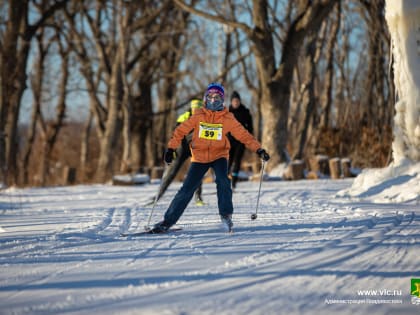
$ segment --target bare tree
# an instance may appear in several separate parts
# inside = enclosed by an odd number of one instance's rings
[[[336,17],[331,19],[331,24],[330,35],[327,40],[326,47],[326,67],[325,74],[324,87],[323,94],[321,98],[322,102],[322,109],[320,117],[320,127],[325,128],[329,127],[330,121],[331,110],[333,98],[333,89],[334,69],[334,64],[335,56],[334,52],[338,34],[340,28],[341,14],[341,1],[336,6]]]
[[[189,17],[189,12],[181,11],[178,7],[173,7],[168,11],[167,24],[163,30],[163,34],[157,39],[156,44],[160,58],[158,84],[158,110],[164,114],[155,116],[154,123],[153,151],[154,155],[154,162],[161,162],[162,154],[167,142],[168,137],[172,132],[175,125],[175,112],[177,96],[177,86],[179,81],[183,80],[184,75],[179,71],[181,62],[189,39],[187,32]]]
[[[302,157],[313,150],[324,150],[323,132],[353,132],[352,137],[361,137],[358,126],[364,123],[387,136],[385,129],[379,127],[390,123],[393,109],[388,105],[393,96],[393,90],[386,74],[388,46],[383,13],[384,0],[373,2],[358,0],[347,2],[337,0],[261,1],[225,1],[222,5],[204,9],[204,3],[200,1],[173,0],[157,1],[74,1],[28,0],[12,6],[10,1],[0,2],[0,6],[6,14],[0,18],[0,100],[0,161],[2,181],[15,182],[17,169],[10,157],[18,155],[16,131],[22,93],[26,88],[26,64],[29,54],[37,52],[31,77],[32,101],[32,118],[24,144],[21,169],[27,171],[34,141],[41,141],[43,148],[43,182],[47,184],[52,153],[63,125],[67,94],[66,70],[61,70],[57,86],[51,89],[54,103],[46,98],[48,92],[44,84],[50,75],[41,66],[51,67],[51,58],[61,58],[63,67],[68,63],[68,56],[77,57],[71,67],[78,68],[84,80],[79,80],[77,87],[87,92],[86,106],[89,110],[81,137],[80,173],[85,173],[101,182],[108,179],[114,171],[130,172],[161,163],[161,154],[174,124],[177,111],[186,106],[192,97],[201,97],[205,86],[212,81],[223,82],[228,88],[245,85],[255,101],[256,124],[261,123],[262,128],[255,128],[257,136],[272,155],[271,167],[286,159],[286,144],[296,157]],[[57,30],[56,51],[50,50],[51,29]],[[44,108],[53,104],[58,111],[55,117],[47,116]],[[32,26],[28,24],[28,10],[38,9],[30,21],[37,20]],[[36,36],[42,44],[38,50],[30,48]],[[53,13],[65,6],[64,17]],[[366,57],[354,59],[355,51]],[[29,177],[27,172],[22,174],[26,183]],[[353,41],[355,34],[361,38],[357,43]],[[72,80],[79,76],[70,70]],[[342,143],[336,154],[344,151]],[[356,147],[350,143],[350,151]]]
[[[303,114],[303,121],[300,129],[297,135],[298,141],[298,145],[297,152],[294,156],[295,159],[302,159],[304,155],[304,151],[310,126],[311,119],[315,111],[317,100],[315,93],[316,65],[318,64],[320,56],[320,47],[317,46],[317,40],[318,38],[316,29],[308,37],[308,41],[306,45],[306,50],[304,56],[304,62],[305,80],[303,84],[303,105],[304,109]]]
[[[386,27],[386,23],[384,14],[385,0],[369,1],[361,0],[364,9],[361,13],[367,23],[368,43],[368,55],[369,61],[366,76],[363,85],[366,89],[363,94],[362,104],[363,118],[363,123],[372,127],[378,128],[378,130],[382,130],[384,120],[383,116],[388,116],[389,110],[392,106],[389,98],[386,98],[387,92],[385,88],[387,80],[386,67],[386,56],[389,49],[388,45],[389,37]]]
[[[237,28],[244,32],[251,42],[257,68],[258,76],[261,86],[261,105],[264,124],[262,140],[263,146],[269,149],[272,154],[273,166],[285,159],[284,154],[288,137],[287,126],[288,122],[290,90],[294,68],[298,59],[298,55],[302,42],[311,30],[316,29],[328,15],[337,0],[300,1],[297,14],[293,19],[288,30],[283,45],[281,59],[277,66],[275,59],[275,48],[273,36],[273,28],[270,22],[268,11],[269,6],[268,1],[254,0],[252,9],[253,27],[233,19],[226,19],[223,15],[212,14],[198,9],[180,0],[174,0],[181,8],[190,12],[211,20]]]
[[[25,146],[23,150],[22,167],[22,183],[26,186],[29,182],[29,163],[36,137],[37,132],[37,127],[41,111],[42,97],[46,57],[53,41],[52,38],[45,40],[44,33],[44,28],[41,28],[36,37],[36,41],[38,50],[38,56],[34,61],[33,70],[30,78],[31,88],[33,95],[33,101],[32,112]]]
[[[82,73],[86,80],[90,97],[91,111],[95,117],[100,144],[100,151],[98,164],[95,177],[97,181],[104,181],[112,174],[120,136],[124,125],[125,148],[123,158],[125,165],[130,168],[132,164],[131,160],[137,157],[136,150],[140,151],[137,140],[145,141],[146,137],[141,137],[140,131],[149,130],[147,118],[152,109],[151,100],[151,91],[153,76],[149,75],[157,65],[156,58],[149,50],[152,44],[156,40],[156,36],[135,37],[135,33],[150,31],[154,25],[158,33],[164,22],[158,23],[156,19],[168,6],[167,1],[158,7],[147,2],[132,2],[118,3],[108,6],[98,0],[92,8],[92,3],[79,3],[66,13],[71,29],[72,44],[78,58],[82,64]],[[105,97],[101,99],[99,89],[102,83],[106,88]],[[91,36],[82,25],[83,21],[89,25]],[[140,99],[136,94],[141,95]]]
[[[17,163],[18,144],[17,133],[17,125],[23,92],[26,88],[26,67],[32,39],[41,26],[59,9],[65,6],[67,0],[45,2],[49,5],[42,5],[42,10],[33,24],[29,24],[29,8],[31,4],[36,5],[35,1],[22,1],[17,5],[15,1],[9,0],[8,5],[7,20],[5,30],[0,40],[1,54],[0,59],[1,81],[0,118],[0,168],[4,182],[8,185],[16,184],[18,178]]]
[[[80,165],[79,178],[83,181],[87,181],[89,177],[88,174],[88,162],[91,157],[91,151],[90,147],[89,140],[91,136],[91,133],[93,118],[92,110],[90,110],[84,126],[83,130],[81,134],[81,140]],[[94,108],[94,105],[89,105],[90,109]]]
[[[57,89],[58,93],[57,103],[55,107],[56,109],[56,117],[51,121],[44,118],[41,111],[39,112],[43,142],[43,149],[41,161],[41,185],[45,185],[49,176],[50,164],[54,147],[60,130],[63,126],[66,110],[67,86],[69,75],[69,57],[70,49],[63,44],[62,39],[58,36],[56,36],[56,42],[58,46],[61,60],[61,64],[59,73],[61,77],[58,83]]]

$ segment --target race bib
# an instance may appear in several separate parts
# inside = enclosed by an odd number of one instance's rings
[[[200,122],[199,127],[199,138],[211,140],[221,140],[222,138],[223,125],[221,124],[214,124],[202,122]]]

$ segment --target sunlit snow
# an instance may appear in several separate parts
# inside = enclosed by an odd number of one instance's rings
[[[7,314],[419,314],[420,306],[411,303],[410,280],[419,277],[420,231],[420,204],[414,199],[405,203],[375,203],[367,199],[336,195],[352,186],[352,179],[340,180],[263,182],[257,220],[251,221],[250,216],[255,210],[258,182],[240,182],[233,198],[235,207],[233,236],[224,232],[219,223],[214,182],[203,185],[205,206],[190,204],[177,224],[184,230],[165,235],[151,235],[126,239],[119,236],[122,231],[142,231],[152,208],[144,206],[158,190],[158,182],[140,186],[119,186],[103,185],[3,190],[0,194],[0,314]],[[158,222],[180,184],[175,182],[157,205],[152,221]],[[370,296],[374,289],[377,296]]]

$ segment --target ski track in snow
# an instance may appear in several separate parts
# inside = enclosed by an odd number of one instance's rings
[[[223,232],[217,213],[217,201],[214,184],[204,184],[203,189],[206,204],[200,207],[191,203],[178,223],[182,231],[164,235],[146,235],[139,237],[119,238],[121,232],[142,231],[152,208],[144,206],[157,191],[157,184],[134,187],[119,187],[102,185],[11,190],[0,193],[0,314],[178,314],[414,314],[420,314],[420,306],[410,304],[410,278],[420,278],[418,265],[420,249],[419,218],[420,206],[414,203],[396,204],[380,204],[334,197],[337,192],[352,185],[352,179],[336,181],[263,182],[257,219],[253,222],[249,215],[255,211],[258,183],[241,182],[233,196],[235,210],[233,235]],[[326,299],[366,299],[401,299],[403,304],[326,304]],[[159,221],[180,184],[175,182],[156,206],[152,223]],[[386,289],[403,293],[395,296],[358,296],[357,290]]]

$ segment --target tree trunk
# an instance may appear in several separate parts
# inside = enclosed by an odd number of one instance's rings
[[[57,105],[56,109],[57,115],[55,119],[51,124],[47,124],[47,128],[44,132],[44,137],[45,141],[41,167],[41,183],[44,187],[46,185],[50,172],[50,161],[52,157],[52,153],[60,130],[62,128],[66,110],[67,82],[68,82],[69,72],[68,64],[69,60],[68,51],[64,51],[64,50],[60,42],[59,44],[59,48],[62,62],[60,70],[61,76],[61,80],[59,84],[58,91],[58,98]]]
[[[129,42],[125,39],[130,37],[127,28],[128,20],[131,14],[126,14],[119,25],[119,31],[121,39],[119,47],[121,58],[121,67],[122,77],[121,75],[123,90],[123,94],[121,108],[122,106],[123,126],[122,130],[123,146],[123,150],[120,168],[120,172],[125,173],[130,173],[133,171],[132,150],[131,146],[132,142],[132,105],[133,107],[130,87],[127,78],[127,68],[129,49]]]
[[[17,181],[17,150],[18,146],[17,139],[17,122],[22,94],[26,87],[25,83],[26,81],[26,65],[30,43],[30,38],[25,32],[28,26],[27,22],[28,6],[28,2],[24,1],[21,5],[13,5],[10,0],[9,6],[8,19],[2,44],[1,57],[1,83],[0,118],[0,168],[3,174],[3,182],[8,186],[15,184]]]
[[[290,91],[293,75],[293,71],[297,61],[298,56],[298,52],[307,33],[314,29],[318,29],[324,19],[329,13],[336,2],[335,0],[318,1],[314,3],[304,1],[305,5],[292,24],[287,33],[283,47],[281,60],[278,68],[274,69],[274,49],[271,32],[268,28],[266,7],[268,5],[263,1],[254,0],[254,16],[255,32],[253,38],[256,62],[262,91],[262,114],[264,122],[263,137],[263,146],[272,153],[272,161],[270,165],[274,166],[286,160],[286,148],[288,136],[288,132],[287,128],[289,111]]]
[[[23,150],[22,167],[22,185],[29,185],[29,163],[32,151],[36,136],[36,129],[38,120],[41,110],[42,92],[43,88],[44,72],[44,62],[47,51],[48,48],[44,47],[43,42],[44,39],[43,32],[39,35],[37,43],[38,43],[38,50],[39,54],[37,59],[33,66],[34,72],[31,78],[31,84],[33,95],[33,105],[30,123],[28,131],[27,140],[25,147]]]
[[[141,166],[153,166],[155,158],[152,138],[154,133],[153,126],[152,91],[152,87],[151,83],[147,81],[145,82],[140,81],[138,84],[138,88],[141,94],[135,98],[133,116],[132,137],[133,141],[132,144],[133,160],[137,169],[140,169]]]
[[[132,135],[131,131],[132,127],[132,104],[129,98],[130,98],[128,88],[124,87],[124,94],[122,107],[123,125],[122,135],[123,141],[123,150],[120,168],[120,172],[125,173],[130,173],[133,171],[132,148]]]
[[[89,142],[92,124],[92,117],[93,119],[92,111],[89,111],[89,115],[82,133],[81,142],[80,168],[80,179],[83,181],[87,180],[88,176],[87,162],[90,157],[90,147]],[[89,107],[92,108],[92,105]]]
[[[329,127],[330,123],[330,118],[331,106],[333,98],[333,89],[334,67],[334,51],[339,29],[340,29],[341,15],[341,6],[340,1],[337,5],[337,12],[336,19],[332,23],[330,34],[326,47],[326,65],[324,93],[322,99],[322,112],[320,118],[320,127],[325,129]]]
[[[316,101],[314,88],[316,75],[316,65],[318,61],[316,57],[317,41],[316,31],[315,29],[308,39],[309,40],[306,49],[304,65],[305,65],[306,78],[304,96],[304,103],[303,105],[305,109],[304,114],[303,124],[301,129],[297,136],[299,140],[298,145],[298,149],[297,153],[293,159],[302,159],[304,155],[304,151],[307,139],[308,131],[310,126],[310,122],[313,113],[315,109],[315,105]]]
[[[383,82],[386,76],[383,70],[384,66],[382,61],[384,52],[382,48],[382,39],[384,20],[383,16],[384,8],[384,0],[378,0],[371,3],[366,3],[365,7],[366,7],[368,13],[367,22],[367,28],[369,35],[368,57],[370,61],[368,64],[366,79],[362,86],[365,88],[364,96],[361,103],[362,107],[362,124],[366,125],[369,127],[382,127],[382,120],[379,116],[379,109],[384,107],[384,86]]]
[[[103,182],[111,177],[113,169],[113,165],[114,155],[118,137],[120,130],[121,120],[120,116],[123,93],[121,65],[121,56],[118,49],[118,51],[114,61],[110,75],[110,81],[107,85],[109,88],[109,93],[107,101],[108,114],[106,123],[105,132],[100,142],[100,151],[98,164],[95,176],[95,179],[100,182]]]
[[[253,49],[255,56],[258,76],[261,83],[261,111],[264,124],[262,139],[262,145],[271,153],[274,164],[278,164],[281,160],[281,153],[286,146],[287,140],[287,124],[289,107],[280,102],[279,97],[280,91],[283,87],[281,81],[272,79],[275,72],[275,50],[271,31],[269,30],[267,8],[267,1],[253,0],[253,19],[255,26],[254,32],[251,36],[254,43]]]

